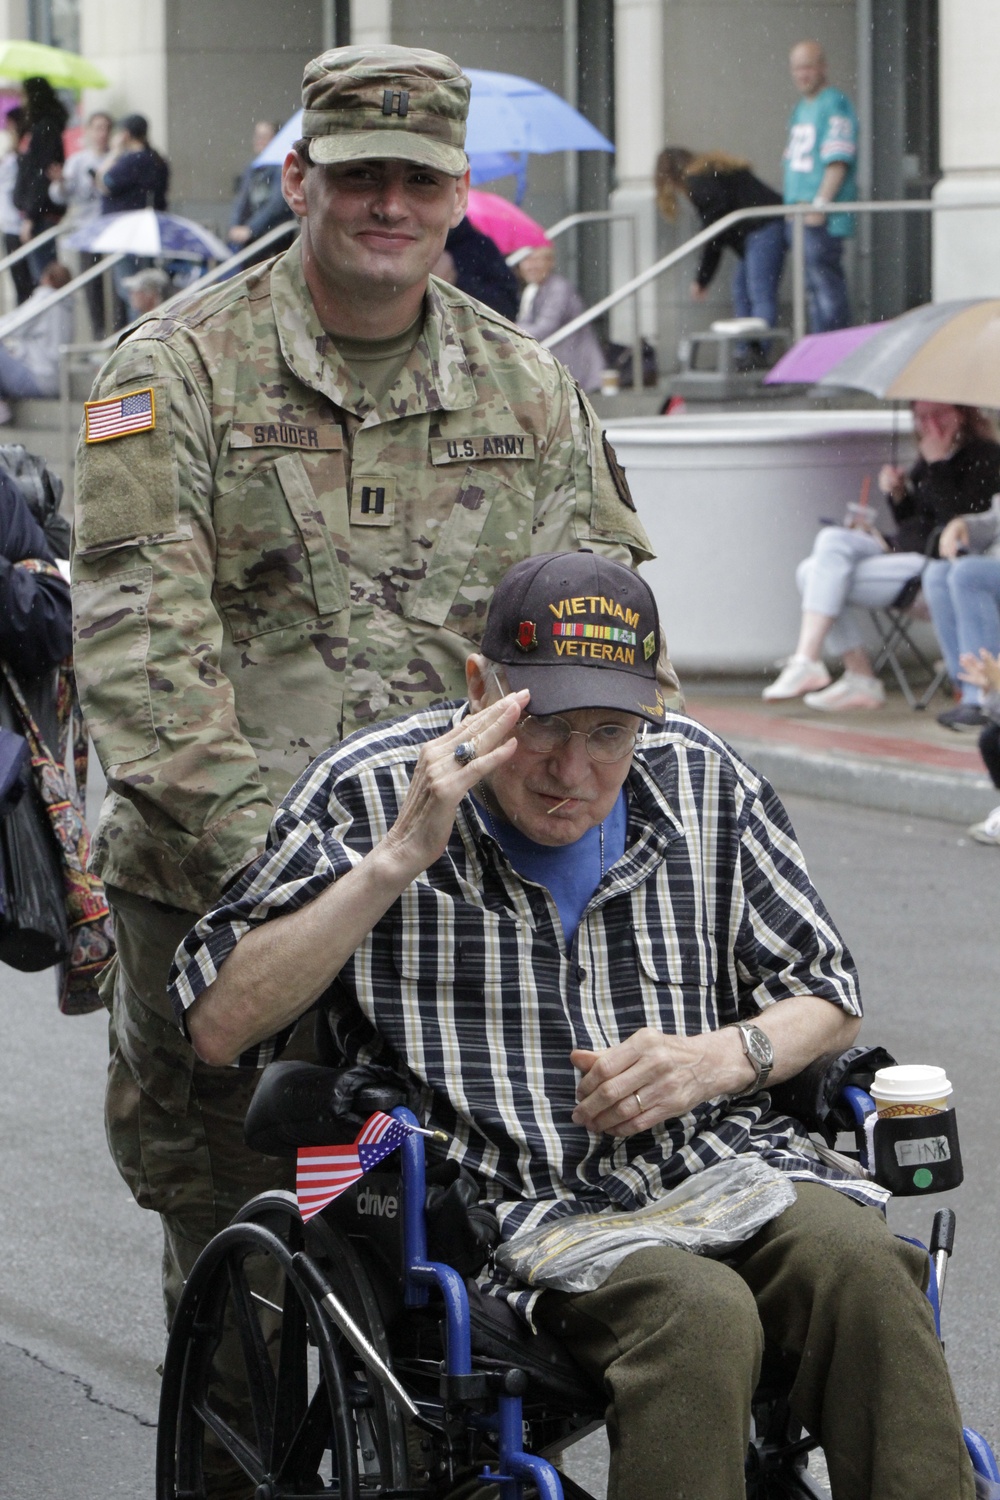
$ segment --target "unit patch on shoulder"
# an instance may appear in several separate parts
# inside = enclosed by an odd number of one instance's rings
[[[113,398],[85,403],[85,442],[91,444],[156,428],[154,390],[150,387]]]
[[[604,455],[618,496],[627,507],[634,512],[636,508],[629,489],[624,470],[618,460],[614,449],[608,439],[606,433],[602,435]]]

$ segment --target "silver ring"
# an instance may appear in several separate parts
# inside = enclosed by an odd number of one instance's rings
[[[634,1091],[634,1096],[637,1102],[639,1113],[643,1113],[643,1108],[640,1096],[638,1091]]]
[[[454,757],[457,762],[464,766],[471,762],[476,756],[476,749],[474,741],[463,741],[454,750]]]

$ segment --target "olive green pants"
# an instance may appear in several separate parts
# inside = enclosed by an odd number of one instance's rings
[[[115,926],[117,957],[102,984],[111,1011],[109,1072],[105,1104],[106,1135],[117,1167],[139,1205],[160,1214],[164,1240],[162,1278],[168,1328],[185,1281],[201,1250],[250,1198],[265,1190],[294,1187],[294,1161],[255,1154],[243,1143],[244,1118],[259,1077],[257,1072],[202,1064],[175,1023],[165,986],[175,950],[197,917],[175,910],[111,887],[106,891]],[[242,1426],[245,1405],[241,1355],[235,1341],[224,1338],[215,1362],[220,1403],[237,1426]],[[209,1459],[206,1468],[216,1470],[210,1492],[221,1500],[253,1493],[224,1458]],[[307,1056],[312,1023],[304,1021],[292,1055]]]
[[[835,1500],[974,1500],[974,1478],[961,1433],[961,1420],[929,1304],[922,1292],[928,1273],[927,1256],[893,1237],[880,1214],[823,1185],[797,1184],[797,1202],[745,1245],[733,1266],[668,1247],[645,1249],[627,1258],[598,1290],[577,1294],[547,1291],[538,1304],[537,1320],[569,1346],[580,1363],[605,1384],[611,1456],[608,1500],[743,1500],[744,1462],[749,1436],[751,1399],[758,1377],[764,1341],[798,1361],[791,1392],[791,1413],[824,1446]]]

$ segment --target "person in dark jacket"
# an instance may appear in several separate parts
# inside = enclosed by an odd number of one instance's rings
[[[762,692],[766,702],[802,697],[808,707],[828,712],[879,707],[884,701],[884,690],[874,671],[851,607],[884,608],[896,600],[904,586],[921,575],[928,556],[936,556],[940,532],[953,517],[987,511],[1000,485],[1000,445],[994,440],[991,427],[975,408],[919,400],[911,404],[919,457],[908,473],[894,465],[884,465],[877,480],[899,529],[887,538],[875,528],[872,517],[856,514],[851,525],[822,527],[809,557],[798,566],[797,581],[803,602],[799,643],[777,679]],[[835,684],[821,659],[825,649],[842,657],[846,670]]]
[[[96,174],[96,183],[102,195],[101,214],[105,215],[152,208],[160,212],[166,211],[170,169],[165,159],[148,144],[148,121],[141,114],[131,114],[120,119],[111,135],[111,153]],[[113,269],[116,327],[120,328],[130,319],[125,281],[152,263],[135,255],[126,255]]]
[[[516,274],[506,261],[494,241],[473,226],[467,217],[448,233],[443,260],[449,256],[455,270],[443,276],[461,290],[512,321],[517,321],[520,297],[520,286]]]
[[[37,560],[54,566],[56,559],[39,523],[35,520],[14,479],[0,469],[0,656],[20,681],[35,678],[61,662],[71,652],[72,628],[69,584],[63,578],[17,566],[27,560]]]
[[[132,211],[148,207],[161,211],[166,211],[169,180],[169,164],[148,143],[148,121],[140,113],[122,117],[111,136],[111,153],[97,175],[98,186],[103,196],[101,211],[105,214]]]
[[[24,122],[28,135],[28,144],[19,156],[12,202],[22,215],[21,242],[26,243],[58,223],[66,209],[51,198],[50,187],[55,168],[61,167],[65,160],[63,133],[68,121],[67,111],[46,79],[28,78],[24,84]],[[38,284],[43,269],[56,256],[55,241],[50,241],[27,257],[34,286]]]
[[[257,121],[253,131],[253,159],[243,172],[233,205],[226,240],[233,251],[237,252],[284,221],[293,218],[292,212],[285,200],[281,188],[281,164],[255,165],[256,158],[276,135],[277,128],[272,121]],[[275,247],[266,247],[258,256],[262,260],[275,252]],[[244,265],[253,264],[254,260],[248,260]]]
[[[684,147],[668,146],[658,156],[655,175],[658,207],[667,220],[675,220],[679,193],[690,200],[705,229],[733,211],[781,204],[781,194],[753,174],[749,163],[720,152],[696,154]],[[738,257],[732,283],[733,306],[738,317],[761,317],[772,327],[776,325],[778,289],[785,255],[784,219],[776,218],[743,221],[721,232],[704,246],[690,294],[696,300],[702,300],[718,268],[723,249],[728,247]]]

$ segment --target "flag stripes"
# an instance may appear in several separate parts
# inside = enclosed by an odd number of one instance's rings
[[[386,1159],[414,1128],[378,1110],[366,1120],[353,1144],[336,1146],[308,1146],[298,1148],[297,1159],[296,1192],[298,1205],[303,1221],[307,1221],[355,1184],[362,1176]]]

